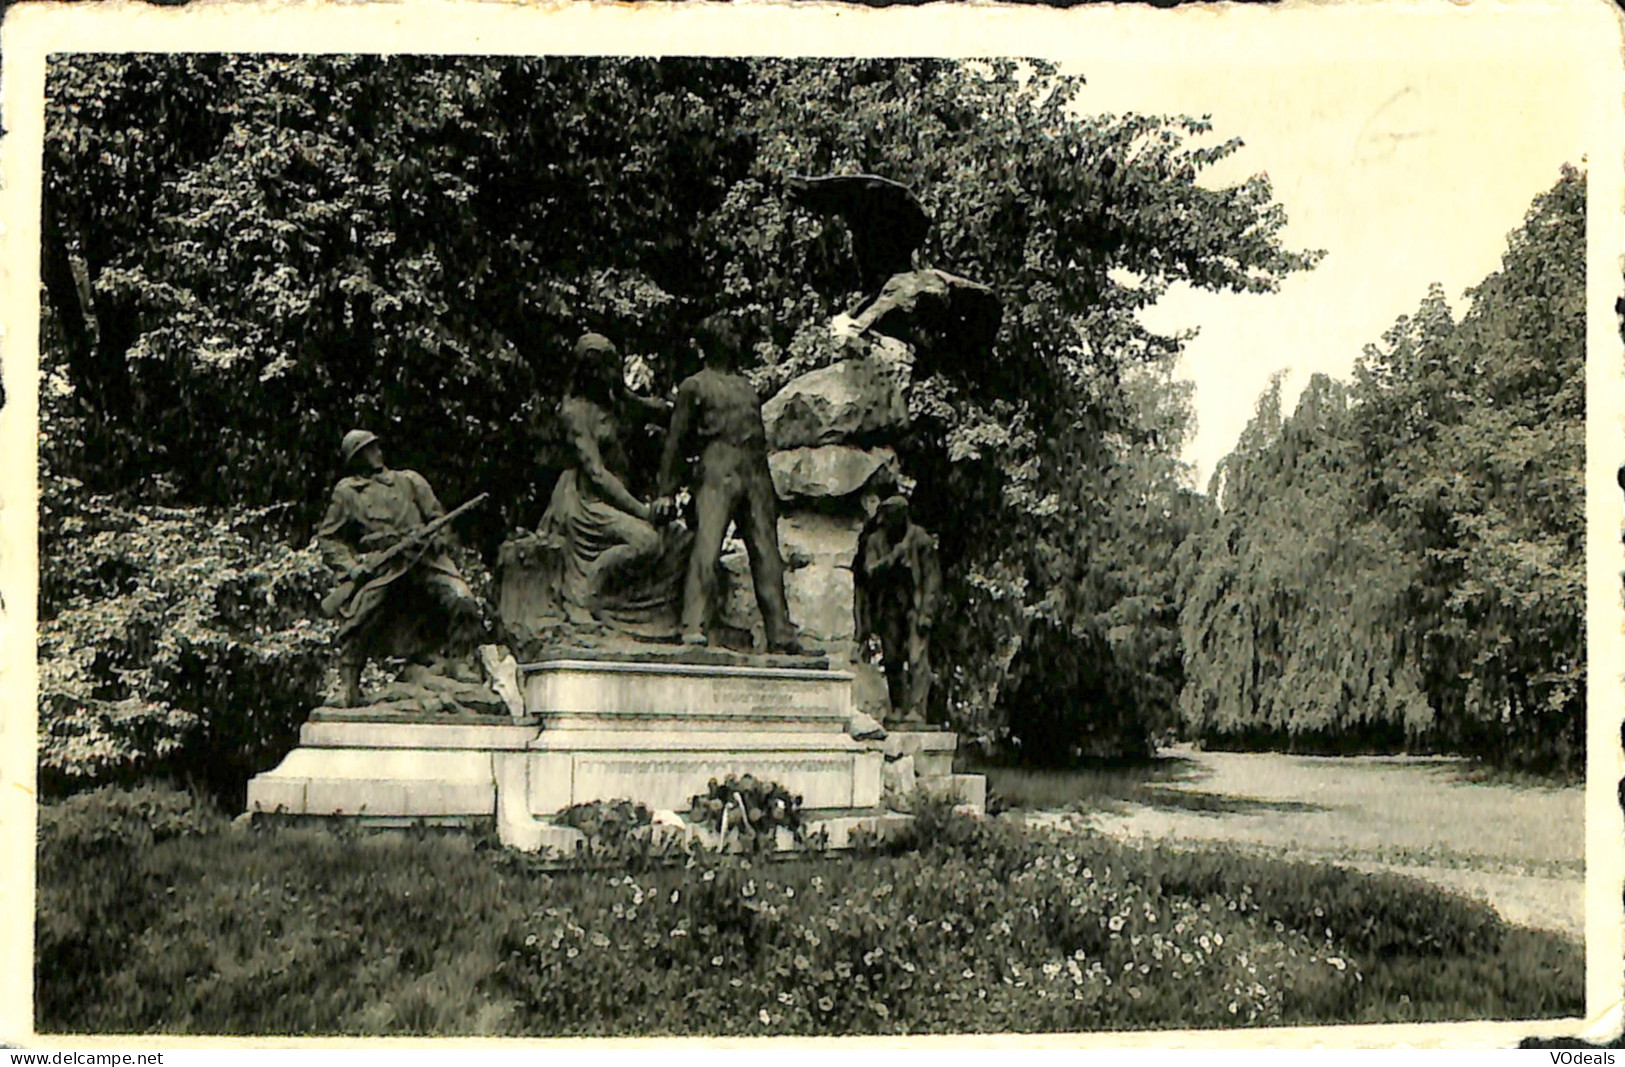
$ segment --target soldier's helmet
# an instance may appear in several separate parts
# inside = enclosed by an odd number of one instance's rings
[[[361,429],[353,429],[345,434],[341,446],[341,456],[344,464],[348,465],[359,452],[368,445],[378,441],[377,434]]]
[[[617,349],[611,341],[603,335],[593,332],[582,334],[573,347],[573,354],[577,360],[582,360],[591,356],[602,355],[618,355]]]

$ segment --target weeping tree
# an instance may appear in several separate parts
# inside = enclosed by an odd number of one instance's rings
[[[1536,199],[1523,226],[1510,235],[1501,268],[1468,292],[1469,308],[1458,322],[1438,286],[1364,354],[1351,385],[1316,378],[1289,419],[1281,419],[1278,381],[1214,480],[1222,517],[1187,546],[1182,622],[1188,681],[1181,706],[1192,729],[1211,740],[1321,747],[1446,748],[1509,764],[1574,770],[1583,764],[1585,715],[1584,466],[1585,178],[1566,167],[1556,185]]]

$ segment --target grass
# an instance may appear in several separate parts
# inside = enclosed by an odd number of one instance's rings
[[[1576,938],[1584,922],[1580,901],[1585,868],[1580,832],[1584,800],[1575,789],[1527,788],[1528,779],[1463,780],[1465,761],[1440,759],[1312,758],[1262,754],[1193,753],[1177,750],[1147,766],[1051,772],[995,767],[986,770],[995,801],[1017,809],[1081,812],[1071,825],[1090,825],[1114,836],[1130,838],[1149,833],[1169,847],[1225,843],[1281,857],[1372,868],[1403,869],[1447,889],[1483,894],[1506,915]]]
[[[1166,1028],[1567,1016],[1582,1011],[1582,947],[1559,937],[1505,926],[1487,906],[1412,881],[1232,851],[1142,848],[1090,835],[1032,833],[1004,820],[975,820],[927,808],[909,837],[863,854],[772,862],[704,854],[650,869],[546,871],[533,859],[466,836],[429,833],[369,835],[310,828],[241,832],[185,803],[109,793],[42,807],[36,957],[36,1025],[42,1032],[560,1035],[932,1033]]]

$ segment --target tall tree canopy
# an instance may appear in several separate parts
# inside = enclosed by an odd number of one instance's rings
[[[1264,177],[1217,189],[1199,179],[1240,142],[1210,143],[1205,120],[1083,114],[1083,81],[1036,62],[140,55],[55,58],[49,75],[44,270],[49,316],[47,466],[91,490],[183,504],[242,506],[294,502],[307,530],[337,466],[337,436],[356,423],[385,434],[393,462],[425,470],[448,499],[488,488],[503,500],[470,528],[487,555],[507,528],[536,520],[548,489],[529,426],[562,391],[569,343],[584,328],[604,331],[647,367],[657,392],[683,376],[693,325],[720,310],[742,328],[763,391],[835,356],[823,324],[854,301],[859,278],[844,229],[792,205],[784,192],[790,174],[875,172],[912,186],[935,220],[920,259],[993,286],[1006,307],[994,352],[967,365],[938,367],[909,387],[913,427],[898,451],[919,485],[914,515],[941,537],[951,604],[939,640],[956,671],[948,699],[965,713],[987,707],[1030,619],[1101,627],[1167,704],[1173,629],[1165,564],[1133,545],[1151,523],[1169,522],[1167,477],[1182,416],[1146,401],[1133,373],[1163,381],[1183,338],[1149,331],[1135,317],[1177,281],[1215,290],[1266,291],[1315,258],[1283,247],[1284,214]],[[1160,619],[1162,639],[1129,634],[1138,618]]]
[[[1351,387],[1317,378],[1287,421],[1280,418],[1278,382],[1214,480],[1223,516],[1184,551],[1192,558],[1183,616],[1188,680],[1183,702],[1188,721],[1209,736],[1289,738],[1304,743],[1329,736],[1391,744],[1396,738],[1472,752],[1502,761],[1578,766],[1584,751],[1584,503],[1585,179],[1567,166],[1554,187],[1535,200],[1524,225],[1510,236],[1500,270],[1469,291],[1470,308],[1458,323],[1438,287],[1363,354]]]

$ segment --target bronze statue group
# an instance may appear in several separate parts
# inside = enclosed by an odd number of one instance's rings
[[[475,595],[451,559],[450,521],[480,498],[449,515],[420,473],[388,468],[378,436],[361,428],[345,434],[340,451],[346,469],[316,536],[325,560],[340,578],[322,608],[339,619],[337,641],[342,706],[362,704],[361,678],[370,658],[404,656],[465,682],[479,682],[471,651],[492,675],[496,647],[535,646],[531,623],[539,619],[567,644],[597,630],[696,648],[713,645],[740,648],[741,633],[721,620],[718,577],[727,533],[733,528],[744,545],[766,653],[796,656],[810,653],[789,617],[767,433],[756,388],[738,371],[739,339],[726,321],[714,316],[702,325],[695,343],[705,365],[679,384],[671,401],[639,395],[628,387],[622,357],[608,337],[587,332],[574,345],[566,393],[552,413],[552,439],[566,460],[538,529],[505,542],[498,563],[504,573],[500,612],[493,612]],[[866,660],[870,643],[877,644],[891,707],[905,719],[923,721],[932,681],[928,642],[942,588],[934,538],[912,522],[906,497],[869,493],[853,562],[855,659]],[[883,317],[887,287],[923,278],[945,293],[960,336],[979,318],[969,308],[997,327],[997,302],[984,287],[937,271],[909,272],[909,258],[930,220],[904,187],[872,175],[791,180],[791,196],[816,209],[841,215],[852,227],[868,317]],[[653,495],[645,500],[634,491],[626,445],[629,431],[666,424]]]
[[[556,483],[540,529],[558,549],[555,596],[574,623],[596,621],[625,586],[617,579],[649,566],[674,547],[682,554],[679,640],[685,646],[706,646],[714,618],[718,564],[730,525],[744,542],[768,653],[808,653],[789,618],[766,433],[755,388],[734,367],[734,348],[723,333],[705,345],[706,365],[679,385],[672,403],[637,396],[625,388],[622,358],[608,338],[590,332],[576,341],[570,385],[554,414],[571,462]],[[503,625],[469,587],[449,555],[449,521],[484,499],[484,494],[449,515],[421,473],[389,468],[378,436],[359,428],[344,435],[340,451],[347,473],[338,483],[316,536],[325,561],[339,577],[323,608],[340,620],[337,641],[342,707],[362,704],[361,676],[368,659],[383,656],[414,657],[465,681],[479,680],[469,662],[474,648],[508,641]],[[854,562],[856,637],[879,640],[893,708],[923,711],[931,680],[927,639],[941,585],[933,538],[909,521],[905,497],[873,501]],[[654,499],[642,501],[630,488],[620,415],[629,397],[632,409],[652,417],[670,411]],[[687,523],[676,528],[678,492],[686,486],[691,497]]]

